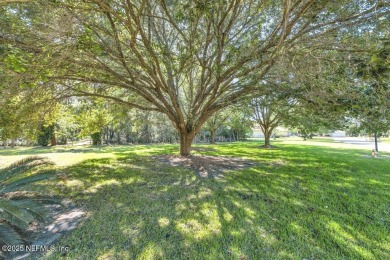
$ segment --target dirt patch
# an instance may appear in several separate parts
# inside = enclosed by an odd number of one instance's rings
[[[201,177],[222,177],[224,172],[231,170],[240,170],[257,165],[255,162],[241,158],[233,157],[212,156],[202,155],[191,155],[187,157],[176,155],[162,155],[160,156],[152,156],[153,159],[165,164],[173,166],[178,166],[186,168],[194,171]]]

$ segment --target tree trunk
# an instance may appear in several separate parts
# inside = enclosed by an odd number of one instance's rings
[[[105,142],[107,146],[109,143],[109,129],[107,125],[105,129],[106,130],[105,135]],[[103,144],[103,141],[100,143]]]
[[[271,146],[270,142],[271,134],[270,132],[267,132],[267,134],[265,134],[264,138],[265,142],[264,147],[266,148],[270,148]]]
[[[266,148],[270,148],[272,147],[270,143],[271,136],[272,134],[272,130],[268,128],[264,127],[264,133],[263,131],[264,137],[264,142],[265,140],[264,147]]]
[[[109,139],[109,143],[113,143],[115,135],[115,130],[113,128],[109,128],[109,134],[110,132]]]
[[[215,130],[211,129],[210,132],[210,142],[211,144],[215,144]]]
[[[377,153],[378,151],[378,146],[377,133],[374,134],[375,142],[375,149]]]
[[[50,140],[51,146],[56,146],[57,144],[56,136],[54,132],[54,130],[51,136],[51,139]]]
[[[180,133],[180,155],[183,156],[189,156],[190,154],[192,142],[195,136],[195,134],[191,133]]]
[[[119,129],[117,133],[117,138],[118,140],[117,139],[118,144],[121,144],[121,135]]]

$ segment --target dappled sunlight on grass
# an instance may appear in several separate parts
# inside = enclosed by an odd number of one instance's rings
[[[363,241],[358,241],[355,236],[347,232],[347,230],[345,229],[339,224],[334,221],[330,221],[330,223],[328,223],[328,228],[329,228],[331,232],[330,232],[334,242],[336,242],[338,246],[342,249],[346,251],[352,250],[356,252],[361,258],[368,259],[374,259],[375,257],[369,250],[369,249],[363,247]]]
[[[164,255],[163,250],[159,245],[152,241],[146,245],[140,253],[139,256],[140,259],[151,259],[149,260],[156,259],[162,259]]]
[[[102,187],[110,185],[114,185],[118,186],[119,184],[120,183],[116,180],[113,179],[109,180],[108,180],[100,182],[97,184],[89,188],[84,191],[86,193],[93,193],[98,191],[98,189],[102,188]]]
[[[209,219],[210,223],[201,223],[196,219],[189,219],[180,221],[176,224],[176,228],[179,232],[183,234],[184,237],[190,240],[194,240],[198,241],[204,238],[212,235],[216,235],[220,233],[220,225],[219,221],[216,220],[214,214],[208,213],[210,214],[206,214],[210,217]],[[197,217],[197,215],[194,216]]]
[[[196,145],[198,154],[217,156],[240,156],[255,161],[255,165],[242,170],[226,171],[221,178],[201,178],[189,169],[167,165],[157,161],[151,156],[177,153],[177,145],[153,145],[108,147],[96,154],[108,157],[88,159],[60,168],[69,178],[66,182],[54,183],[53,190],[70,198],[88,211],[90,217],[84,224],[58,242],[59,245],[69,245],[70,251],[64,258],[95,259],[189,259],[349,259],[369,258],[389,259],[390,191],[390,160],[378,160],[361,156],[365,151],[360,150],[338,149],[328,146],[300,145],[296,139],[296,146],[284,141],[275,141],[276,149],[260,149],[258,142],[247,142],[211,145]],[[47,258],[62,259],[61,253],[53,253]]]
[[[160,226],[160,227],[164,228],[162,227],[166,227],[170,224],[170,220],[168,218],[164,217],[163,217],[159,219],[158,222]]]

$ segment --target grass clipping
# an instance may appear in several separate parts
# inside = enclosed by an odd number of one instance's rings
[[[159,156],[154,156],[153,159],[165,164],[172,166],[178,166],[186,168],[192,170],[201,177],[223,177],[222,173],[232,170],[241,170],[255,165],[255,163],[246,159],[242,158],[232,157],[212,156],[204,155],[191,155],[186,157],[178,155],[161,155]]]

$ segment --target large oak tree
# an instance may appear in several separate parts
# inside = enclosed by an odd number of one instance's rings
[[[34,53],[42,66],[36,66],[41,74],[37,84],[45,86],[44,82],[51,82],[50,86],[58,91],[58,95],[68,96],[73,95],[101,97],[136,108],[164,113],[170,119],[180,135],[180,155],[189,155],[192,141],[208,118],[218,111],[261,89],[261,83],[269,74],[282,56],[299,54],[320,49],[341,49],[345,48],[339,37],[345,30],[373,28],[380,18],[390,14],[388,1],[363,1],[343,0],[339,1],[293,0],[278,1],[264,0],[232,0],[192,1],[140,0],[136,1],[122,0],[98,0],[76,1],[71,0],[43,1],[31,3],[39,14],[27,21],[22,34],[18,35],[15,28],[7,28],[7,33],[0,33],[0,43],[11,43],[17,47]],[[23,5],[13,5],[5,8],[13,8],[11,14],[23,9]]]

